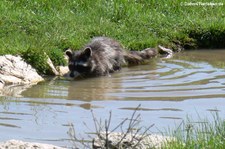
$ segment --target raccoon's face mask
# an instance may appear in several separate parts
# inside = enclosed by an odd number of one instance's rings
[[[92,56],[92,52],[91,48],[87,47],[86,49],[80,52],[79,50],[77,53],[72,52],[71,50],[68,50],[67,49],[66,54],[69,58],[69,62],[68,65],[70,72],[70,77],[75,77],[79,75],[87,74],[91,71],[91,67],[90,58]]]

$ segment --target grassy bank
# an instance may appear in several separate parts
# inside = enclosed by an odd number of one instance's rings
[[[169,1],[165,0],[160,1],[154,0],[121,0],[107,1],[101,0],[93,1],[89,0],[85,1],[81,0],[56,0],[52,1],[42,0],[1,0],[0,5],[0,55],[7,54],[17,54],[21,55],[41,73],[47,74],[49,68],[45,65],[44,61],[47,57],[42,53],[45,52],[52,59],[55,65],[66,64],[62,57],[64,49],[70,47],[76,50],[82,47],[91,37],[98,36],[108,36],[119,40],[127,49],[138,50],[148,47],[153,47],[160,44],[173,48],[177,51],[178,47],[191,48],[225,48],[225,4],[220,0],[213,1],[214,6],[201,6],[211,1],[204,0],[196,1],[184,0]]]
[[[176,138],[177,141],[172,142],[167,144],[162,148],[169,149],[207,149],[224,149],[225,147],[225,120],[222,120],[217,114],[219,113],[215,114],[214,115],[214,120],[210,121],[206,119],[200,119],[196,122],[188,118],[188,119],[177,128],[177,130],[172,131],[172,136]]]

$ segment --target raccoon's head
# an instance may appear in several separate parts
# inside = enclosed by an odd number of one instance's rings
[[[84,75],[90,73],[92,69],[91,59],[92,55],[92,51],[90,47],[85,48],[83,51],[72,52],[70,49],[66,51],[66,54],[69,58],[68,66],[70,71],[70,77],[74,77],[80,75]]]

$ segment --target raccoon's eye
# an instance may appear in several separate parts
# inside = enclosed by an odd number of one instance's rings
[[[83,73],[91,71],[89,70],[91,69],[87,66],[77,65],[76,67],[76,71],[80,72],[78,73]]]
[[[74,69],[74,65],[68,65],[70,71]]]
[[[88,57],[83,57],[79,60],[82,62],[87,62],[88,61]]]

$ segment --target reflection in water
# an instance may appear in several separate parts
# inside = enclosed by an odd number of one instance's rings
[[[73,81],[69,83],[67,100],[68,99],[75,99],[84,101],[101,100],[106,100],[113,99],[109,96],[107,96],[107,93],[109,93],[115,90],[119,90],[121,87],[121,79],[119,78],[115,78],[106,76],[104,77],[94,78],[76,81]]]
[[[141,77],[144,77],[149,80],[150,79],[155,79],[156,63],[155,61],[151,61],[148,65],[144,65],[140,68],[139,66],[129,68],[125,68],[120,72],[115,73],[110,76],[106,76],[93,78],[89,78],[81,80],[75,80],[67,79],[63,80],[53,81],[42,83],[27,90],[21,94],[25,97],[46,98],[51,98],[75,100],[87,101],[98,100],[112,100],[121,99],[113,96],[110,96],[111,93],[122,93],[127,89],[123,85],[125,81],[127,81],[128,85],[130,80],[136,80],[136,83],[140,83],[138,82]]]
[[[32,86],[33,85],[15,85],[11,84],[13,85],[7,85],[2,88],[2,90],[0,90],[0,96],[9,96],[20,97],[22,92],[26,90]]]
[[[193,118],[198,120],[198,115],[209,117],[211,112],[216,111],[224,117],[225,109],[225,78],[224,59],[220,56],[225,54],[225,51],[191,51],[189,52],[176,54],[173,59],[161,60],[158,59],[153,61],[148,65],[137,66],[123,69],[119,72],[112,74],[109,78],[108,76],[81,80],[72,80],[68,79],[52,80],[40,83],[28,89],[22,93],[20,98],[12,97],[0,97],[0,136],[1,140],[12,139],[21,139],[29,141],[35,141],[64,146],[70,145],[67,134],[68,128],[68,123],[74,123],[77,133],[91,132],[91,130],[86,128],[83,124],[84,121],[92,128],[94,127],[90,111],[90,109],[94,109],[96,117],[108,118],[108,112],[112,109],[113,116],[112,125],[116,125],[123,119],[130,116],[137,105],[141,104],[140,113],[143,120],[143,125],[149,126],[154,123],[156,127],[152,128],[152,131],[162,130],[168,126],[172,127],[175,124],[179,124],[187,115],[191,115]]]

